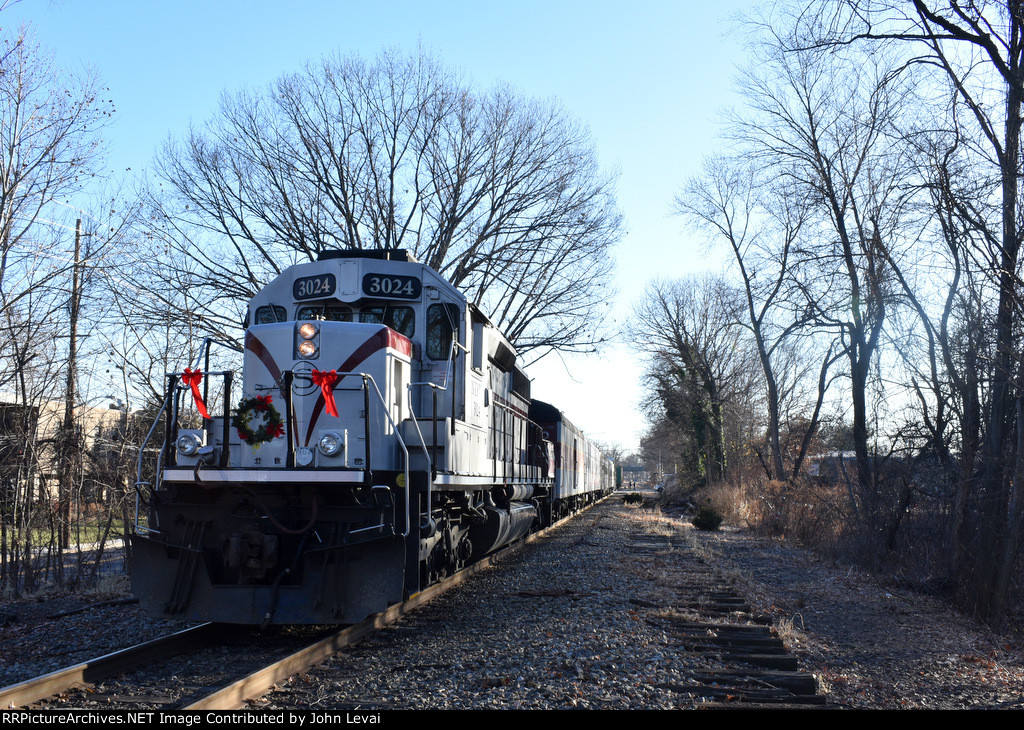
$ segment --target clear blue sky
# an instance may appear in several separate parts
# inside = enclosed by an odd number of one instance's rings
[[[617,319],[625,319],[649,278],[678,276],[714,265],[699,241],[689,240],[669,211],[671,199],[716,143],[716,115],[733,101],[735,70],[744,60],[739,36],[729,35],[732,15],[755,8],[755,0],[587,1],[430,2],[346,0],[175,0],[23,0],[0,13],[0,25],[9,28],[30,21],[40,42],[54,51],[61,67],[93,67],[109,88],[119,115],[107,134],[112,171],[145,171],[161,141],[212,115],[222,91],[263,85],[309,60],[340,51],[371,57],[387,46],[410,50],[419,44],[482,85],[504,80],[528,96],[555,97],[591,128],[603,165],[620,170],[619,201],[629,230],[618,252],[619,271]],[[645,423],[638,413],[640,362],[623,347],[614,347],[600,357],[569,357],[572,379],[555,357],[532,368],[535,396],[558,404],[593,438],[635,448]]]

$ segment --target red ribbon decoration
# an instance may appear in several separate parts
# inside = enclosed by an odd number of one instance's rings
[[[327,371],[320,371],[313,368],[311,375],[313,384],[320,387],[325,401],[327,413],[332,416],[339,417],[333,393],[333,389],[337,381],[337,374],[335,370]]]
[[[198,388],[199,383],[202,381],[202,371],[199,369],[193,372],[190,368],[186,368],[182,376],[182,382],[190,387],[195,403],[196,407],[200,414],[205,419],[210,420],[205,404]]]

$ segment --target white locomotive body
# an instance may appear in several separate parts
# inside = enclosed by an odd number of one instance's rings
[[[191,429],[182,425],[190,400],[202,404],[193,371],[168,376],[164,445],[149,491],[147,521],[132,534],[133,587],[141,602],[156,613],[229,623],[352,623],[378,611],[480,557],[588,504],[611,489],[599,452],[568,424],[563,436],[561,414],[542,413],[556,432],[546,438],[530,398],[530,381],[516,362],[516,351],[479,310],[436,272],[399,251],[333,252],[317,261],[289,267],[249,302],[240,399],[231,401],[232,373],[204,374],[205,382],[224,377],[224,412]]]

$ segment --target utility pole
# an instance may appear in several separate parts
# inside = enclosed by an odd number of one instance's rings
[[[69,343],[65,408],[61,442],[61,470],[59,488],[60,521],[59,530],[60,549],[67,549],[70,545],[71,503],[77,474],[78,452],[78,441],[75,426],[76,376],[77,354],[77,326],[81,297],[81,274],[80,270],[82,223],[80,217],[76,222],[74,245],[74,254],[71,291],[69,303]],[[62,575],[63,559],[58,559],[58,572]]]

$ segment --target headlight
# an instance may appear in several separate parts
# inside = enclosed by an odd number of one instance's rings
[[[324,456],[332,457],[338,454],[341,450],[344,442],[339,434],[332,432],[328,432],[321,435],[318,445],[320,451]]]
[[[308,359],[317,357],[319,347],[319,332],[320,328],[318,324],[314,322],[304,322],[297,328],[296,353],[298,357]]]
[[[185,456],[191,456],[195,455],[202,444],[198,436],[194,434],[183,434],[177,440],[176,445],[179,452]]]

